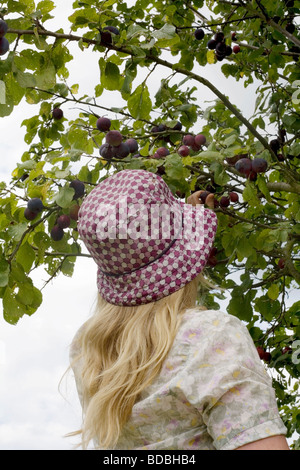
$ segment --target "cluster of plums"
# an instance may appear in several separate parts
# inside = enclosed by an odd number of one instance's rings
[[[105,142],[100,147],[99,152],[100,156],[106,160],[114,158],[121,159],[125,158],[131,154],[135,157],[139,157],[141,156],[138,152],[139,146],[137,140],[133,138],[130,138],[124,141],[123,136],[118,130],[111,130],[111,120],[106,117],[99,117],[96,122],[96,126],[99,131],[106,133],[105,138]],[[166,156],[170,153],[167,147],[159,147],[152,157],[155,158],[162,158]],[[161,133],[167,130],[169,128],[164,124],[160,124],[152,127],[151,132],[154,134]],[[179,121],[171,130],[181,130],[182,125]]]
[[[9,47],[9,42],[5,36],[7,32],[8,28],[8,26],[6,22],[4,20],[0,19],[0,56],[4,55],[8,52],[10,45]]]
[[[64,230],[70,226],[71,220],[77,220],[78,216],[79,208],[80,208],[79,204],[75,203],[70,208],[68,214],[62,214],[58,216],[55,224],[51,230],[50,234],[52,239],[55,241],[58,241],[62,239],[64,235]],[[27,204],[27,206],[24,211],[24,216],[27,220],[31,221],[37,218],[38,214],[39,214],[45,210],[43,202],[40,198],[36,197],[30,199]],[[73,200],[77,200],[83,196],[85,191],[85,184],[78,179],[71,181],[69,187],[74,188],[74,193]]]
[[[266,172],[268,168],[268,164],[266,160],[262,158],[258,157],[251,159],[249,158],[248,154],[239,154],[232,157],[225,158],[227,162],[230,166],[234,166],[239,173],[241,175],[247,178],[251,181],[255,181],[257,178],[257,174]]]
[[[111,126],[111,119],[104,117],[99,117],[96,124],[98,130],[106,133],[105,138],[105,143],[100,146],[99,153],[101,157],[107,160],[114,158],[122,159],[127,157],[128,155],[136,153],[138,150],[138,143],[136,139],[130,138],[123,142],[123,135],[117,130],[110,130]]]
[[[226,56],[230,56],[232,53],[236,53],[240,52],[240,46],[237,44],[232,47],[226,43],[224,32],[220,31],[214,34],[213,38],[209,39],[207,43],[207,48],[210,50],[215,50],[215,56],[218,61],[222,61]],[[198,28],[194,31],[194,35],[197,40],[201,40],[205,37],[205,33],[202,28]],[[232,33],[231,39],[236,42],[236,33]]]

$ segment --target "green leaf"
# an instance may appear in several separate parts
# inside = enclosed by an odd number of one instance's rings
[[[280,303],[277,299],[273,300],[267,294],[255,299],[255,310],[259,312],[266,321],[271,322],[273,318],[274,318],[279,315],[280,309]]]
[[[120,72],[118,67],[115,63],[108,61],[104,61],[104,59],[100,59],[101,77],[101,84],[108,90],[119,90],[120,88],[121,79]]]
[[[238,287],[232,290],[232,297],[229,303],[228,308],[228,313],[237,317],[241,320],[249,322],[251,321],[253,313],[253,309],[251,304],[252,296],[251,292],[247,292],[245,295],[244,288],[241,289]]]
[[[270,299],[274,300],[278,299],[279,295],[279,285],[277,284],[272,284],[269,288],[267,293]]]
[[[173,45],[181,41],[179,37],[176,33],[176,27],[167,23],[162,27],[162,28],[152,33],[152,36],[157,39],[157,45],[160,46],[160,45],[164,46],[164,47]]]
[[[24,233],[27,229],[28,228],[27,223],[22,223],[18,224],[12,225],[8,228],[7,232],[11,238],[12,239],[17,242],[20,241],[21,238]]]
[[[25,242],[18,250],[16,257],[16,261],[21,265],[23,266],[25,272],[29,272],[35,259],[35,253],[34,249],[30,246],[28,242]]]
[[[42,294],[39,289],[38,289],[34,286],[33,286],[32,282],[27,282],[29,283],[24,283],[19,286],[19,290],[16,296],[16,300],[22,304],[26,305],[28,308],[28,306],[35,310],[39,307],[42,301]],[[25,313],[29,314],[33,313],[31,311],[27,309]]]
[[[13,289],[9,287],[7,287],[4,294],[3,299],[3,312],[4,318],[8,323],[12,324],[16,324],[20,318],[24,315],[24,305],[20,304],[15,297]]]
[[[6,89],[5,82],[1,80],[0,83],[0,103],[1,105],[5,105],[6,103]]]
[[[197,153],[197,157],[200,157],[200,159],[205,161],[207,162],[211,162],[218,161],[223,162],[224,158],[222,154],[220,152],[207,150],[208,151],[203,151],[198,154]],[[222,172],[223,171],[223,167],[217,167],[220,168]]]
[[[4,287],[7,286],[9,279],[10,270],[10,266],[7,260],[2,256],[0,258],[0,287]]]
[[[263,175],[258,175],[257,178],[257,183],[258,187],[262,193],[263,193],[266,198],[267,201],[271,203],[272,201],[269,190],[268,190],[265,178]]]
[[[257,195],[257,193],[255,185],[251,182],[247,181],[245,185],[245,188],[243,192],[243,197],[244,201],[249,203],[250,206],[258,206],[260,205],[260,201]]]
[[[35,74],[36,84],[37,87],[45,90],[50,89],[54,87],[56,83],[56,70],[54,65],[52,61],[48,60],[47,62],[43,64],[37,73]]]
[[[188,171],[184,166],[181,157],[177,154],[174,154],[176,153],[168,155],[165,159],[165,164],[164,164],[167,176],[173,180],[181,180],[185,178],[185,175],[188,175]]]
[[[136,119],[149,119],[152,108],[152,104],[148,88],[146,84],[140,84],[134,91],[131,95],[128,100],[128,109],[132,116]]]
[[[226,173],[226,169],[221,164],[216,161],[214,161],[211,165],[210,167],[211,169],[214,173],[214,180],[216,183],[217,184],[222,186],[227,184],[230,180],[230,178],[228,174]]]
[[[242,259],[251,257],[252,255],[256,253],[254,249],[250,244],[248,239],[245,236],[237,240],[236,248],[239,256],[239,261],[243,260]]]

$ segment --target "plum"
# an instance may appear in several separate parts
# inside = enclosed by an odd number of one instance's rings
[[[111,130],[107,132],[106,137],[106,143],[108,143],[110,145],[117,147],[122,143],[123,137],[121,133],[119,131],[115,130]]]
[[[44,208],[42,200],[39,198],[33,198],[28,201],[27,207],[29,210],[30,211],[36,213],[42,212],[43,208]]]
[[[75,190],[75,193],[73,199],[77,199],[83,196],[85,191],[85,187],[84,183],[77,179],[72,181],[71,182],[69,186]]]
[[[109,130],[111,126],[111,120],[105,117],[101,117],[97,119],[96,125],[98,130],[104,132],[110,131]]]

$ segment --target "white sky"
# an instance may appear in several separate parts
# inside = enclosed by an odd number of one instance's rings
[[[96,268],[90,259],[78,258],[73,278],[61,276],[55,280],[43,291],[44,301],[38,312],[31,317],[24,316],[16,326],[10,326],[0,317],[0,450],[50,450],[71,449],[77,439],[63,438],[64,434],[77,429],[80,425],[81,412],[72,377],[63,382],[62,390],[64,397],[58,391],[58,384],[68,365],[68,347],[76,331],[90,313],[96,294],[95,280]],[[23,141],[25,129],[20,127],[22,120],[34,114],[33,107],[23,103],[8,117],[1,120],[1,143],[0,180],[9,180],[10,175],[27,146]],[[252,114],[255,98],[254,87],[245,89],[242,82],[238,83],[233,80],[228,80],[221,74],[219,64],[200,68],[201,73],[243,109],[247,118]],[[82,53],[74,43],[69,46],[76,59],[68,65],[71,72],[70,84],[80,83],[80,95],[85,93],[92,94],[99,77],[97,54],[91,54],[89,50]],[[56,19],[53,26],[48,23],[47,28],[61,28],[71,11],[73,0],[57,1]],[[111,93],[98,101],[105,106],[118,106],[120,102],[118,93]],[[215,98],[205,87],[199,87],[199,101],[206,108],[204,101]],[[41,280],[47,278],[41,270],[35,276],[36,285],[42,285]],[[63,106],[66,114],[74,112],[72,104]],[[156,76],[152,91],[156,90],[159,83]],[[157,70],[158,75],[162,73],[162,69]]]

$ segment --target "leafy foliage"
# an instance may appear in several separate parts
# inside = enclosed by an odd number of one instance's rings
[[[26,148],[13,172],[11,184],[0,183],[0,218],[1,236],[0,259],[0,292],[5,320],[15,325],[24,314],[32,315],[42,303],[42,295],[31,280],[31,271],[43,265],[51,280],[60,273],[71,277],[77,256],[85,256],[76,230],[76,216],[83,197],[98,183],[114,172],[127,168],[141,168],[161,175],[177,197],[183,198],[200,189],[213,191],[217,202],[218,226],[215,261],[207,270],[213,281],[225,289],[229,296],[228,311],[245,322],[255,342],[269,352],[268,365],[274,376],[274,384],[282,414],[291,435],[300,431],[300,418],[297,380],[300,372],[299,335],[300,302],[288,306],[287,298],[300,284],[300,199],[299,144],[300,121],[299,75],[300,39],[298,32],[299,1],[268,0],[248,2],[163,0],[155,1],[139,0],[135,2],[75,0],[68,32],[47,30],[47,23],[53,17],[55,2],[48,0],[1,1],[0,15],[8,25],[7,37],[11,50],[0,59],[0,117],[8,116],[24,101],[38,106],[40,112],[23,120]],[[77,43],[80,51],[92,50],[99,67],[99,82],[95,87],[94,96],[79,95],[80,85],[69,83],[68,63],[76,60],[67,48],[70,41]],[[204,77],[205,68],[219,68],[225,77],[231,77],[247,86],[255,84],[257,96],[253,114],[248,120],[225,94]],[[111,119],[111,129],[120,131],[124,139],[135,138],[139,146],[138,153],[104,159],[99,150],[105,139],[105,133],[97,129],[97,119],[104,115]],[[234,163],[240,156],[265,159],[268,171],[246,177],[237,171]],[[239,51],[221,59],[206,43],[218,32],[223,32],[225,45],[232,47],[239,45]],[[180,156],[178,151],[186,134],[201,134],[206,137],[206,144],[200,148],[190,148],[188,156]],[[54,239],[51,234],[61,214],[70,215],[70,224],[60,239]],[[215,95],[215,101],[204,108],[195,97],[200,83]],[[40,198],[44,208],[31,220],[26,219],[24,211],[31,198]],[[120,93],[120,108],[106,108],[101,103],[101,96],[112,92]],[[225,297],[216,291],[208,294],[204,300],[209,306],[218,307],[218,298]],[[224,208],[218,203],[232,192],[238,193],[239,199]],[[76,179],[84,183],[85,194],[78,196],[71,184]],[[78,109],[77,117],[69,118],[66,108],[67,103]],[[195,28],[203,28],[205,37],[198,41],[194,35]],[[63,118],[55,119],[52,113],[55,106],[63,110]],[[169,155],[157,158],[156,150],[167,146]],[[164,74],[160,83],[155,79],[158,68]],[[118,28],[108,33],[107,27]]]

